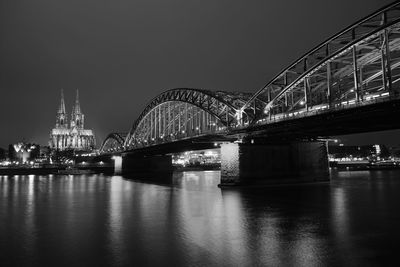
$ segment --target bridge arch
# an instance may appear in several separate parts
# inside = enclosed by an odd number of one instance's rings
[[[360,105],[365,105],[396,98],[400,95],[399,85],[400,77],[400,3],[396,2],[381,9],[369,16],[357,22],[316,47],[301,57],[285,69],[258,91],[243,105],[241,109],[251,115],[247,116],[252,120],[248,123],[252,125],[266,124],[293,118],[313,115],[332,110],[356,107]]]
[[[102,154],[107,153],[111,153],[119,151],[122,151],[127,133],[110,133],[104,140],[101,145],[99,152]]]
[[[243,106],[249,95],[244,93],[232,93],[220,91],[216,92],[200,89],[178,88],[165,91],[150,101],[134,123],[126,139],[124,144],[126,148],[133,148],[183,139],[206,134],[214,134],[223,132],[230,128],[240,125],[247,116],[245,112],[241,112],[240,107]]]
[[[254,94],[211,91],[201,89],[179,88],[168,90],[153,98],[135,121],[123,142],[123,149],[131,149],[189,138],[207,134],[222,134],[232,129],[241,130],[249,126],[265,125],[279,121],[309,116],[332,111],[400,99],[400,2],[397,1],[348,27],[311,50],[282,71],[274,78]],[[109,141],[105,140],[102,146],[103,151],[106,145],[115,148],[121,146],[121,140],[110,136]]]

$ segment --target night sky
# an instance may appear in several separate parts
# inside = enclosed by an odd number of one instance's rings
[[[216,1],[184,0],[34,0],[1,0],[0,5],[0,90],[1,94],[0,113],[0,147],[23,140],[47,145],[50,129],[54,126],[56,113],[60,100],[60,88],[64,89],[68,115],[70,116],[76,88],[80,89],[81,107],[85,115],[85,127],[95,130],[98,145],[109,132],[127,132],[135,119],[148,102],[158,94],[169,88],[188,87],[235,91],[255,92],[294,60],[332,35],[393,0],[300,0],[258,1],[220,0]],[[398,144],[399,131],[391,133],[346,137],[348,141],[361,143],[376,142]]]

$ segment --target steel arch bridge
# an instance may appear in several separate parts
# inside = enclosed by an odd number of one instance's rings
[[[133,125],[122,144],[121,139],[109,135],[103,143],[102,149],[105,145],[124,150],[128,150],[181,140],[209,134],[228,135],[244,129],[251,132],[252,128],[266,127],[277,122],[313,116],[326,113],[400,99],[400,2],[396,1],[352,25],[311,50],[282,71],[262,88],[254,94],[235,92],[217,92],[200,89],[179,88],[169,90],[157,96],[147,105]]]
[[[231,128],[241,124],[243,120],[247,119],[246,113],[239,110],[251,96],[251,94],[241,93],[233,93],[220,91],[216,92],[200,89],[178,88],[166,91],[153,99],[145,108],[133,125],[125,140],[124,147],[127,149],[131,149],[180,140],[210,134],[222,134],[227,132]]]
[[[124,144],[127,134],[128,133],[110,133],[105,139],[102,144],[100,148],[100,153],[102,154],[107,153],[111,153],[124,150],[123,149]]]
[[[285,69],[252,96],[241,109],[252,115],[249,124],[256,125],[273,123],[277,121],[292,119],[298,117],[311,116],[323,112],[330,112],[340,109],[352,108],[361,105],[366,105],[397,98],[399,97],[400,65],[400,3],[396,2],[357,22],[329,39],[307,53]]]

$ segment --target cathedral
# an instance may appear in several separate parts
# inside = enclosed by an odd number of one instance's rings
[[[95,145],[95,139],[93,131],[89,129],[84,129],[84,116],[80,109],[79,96],[79,92],[77,89],[76,95],[76,99],[75,104],[73,107],[70,122],[68,125],[68,121],[65,106],[63,91],[61,91],[61,102],[57,113],[56,122],[55,128],[52,129],[50,135],[50,143],[49,141],[50,148],[58,150],[74,149],[75,150],[89,150],[94,149]]]

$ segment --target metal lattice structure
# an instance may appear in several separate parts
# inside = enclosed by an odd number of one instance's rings
[[[127,135],[127,133],[112,133],[108,135],[103,142],[100,148],[100,153],[102,154],[107,153],[111,153],[115,152],[122,151],[124,147],[124,143]]]
[[[169,90],[155,97],[146,107],[134,123],[126,138],[112,134],[103,142],[102,151],[133,149],[211,134],[228,134],[241,129],[251,130],[253,126],[266,126],[279,121],[288,120],[367,105],[399,99],[400,95],[400,1],[383,8],[332,37],[307,53],[281,72],[255,94],[229,92],[182,88]]]
[[[238,126],[247,114],[241,112],[240,108],[250,96],[242,93],[215,92],[198,89],[179,88],[169,90],[155,97],[145,108],[133,125],[125,141],[125,147],[129,149],[169,142],[209,134],[216,134],[225,132],[232,127]]]
[[[370,16],[354,24],[315,48],[284,70],[258,92],[243,106],[242,110],[252,115],[247,123],[253,125],[262,125],[295,118],[314,115],[323,112],[331,112],[338,109],[349,108],[376,103],[378,101],[385,101],[399,97],[400,65],[400,3],[396,2],[382,9]]]

